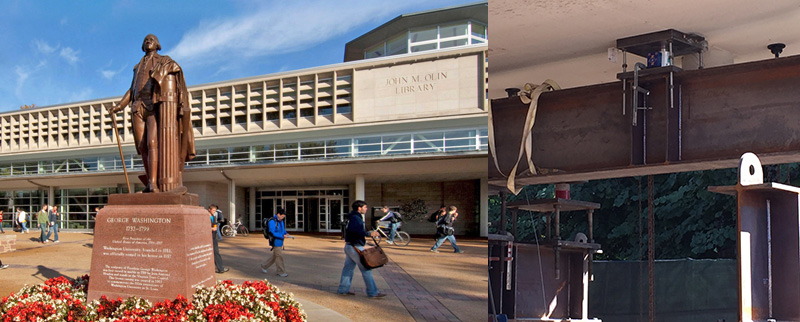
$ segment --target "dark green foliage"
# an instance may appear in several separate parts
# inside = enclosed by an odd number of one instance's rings
[[[658,175],[654,176],[654,191],[653,196],[655,223],[656,259],[695,258],[735,258],[736,226],[736,205],[734,196],[711,193],[706,189],[710,186],[725,186],[737,184],[736,169],[715,170]],[[600,203],[602,207],[594,212],[594,240],[603,247],[604,253],[595,257],[599,259],[624,260],[647,259],[647,177],[631,177],[593,181],[571,185],[571,199]],[[544,237],[544,220],[542,214],[520,211],[518,215],[518,241],[531,242]],[[562,239],[572,239],[577,232],[588,234],[586,212],[564,212],[561,217],[562,229],[561,233]],[[553,185],[525,186],[519,196],[508,194],[508,200],[533,200],[539,198],[554,198]],[[495,233],[499,225],[500,201],[499,196],[491,196],[490,205],[491,233]],[[779,167],[788,181],[798,182],[798,163]],[[511,231],[512,225],[509,212],[506,230]]]

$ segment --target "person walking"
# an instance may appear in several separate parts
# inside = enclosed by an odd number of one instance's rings
[[[269,230],[273,238],[272,242],[270,243],[272,255],[268,260],[260,265],[263,273],[267,275],[269,267],[276,263],[278,277],[279,276],[284,277],[288,276],[285,268],[283,256],[283,248],[285,237],[294,238],[286,232],[284,220],[286,216],[285,210],[279,207],[276,212],[275,216],[269,219],[265,228]]]
[[[383,213],[386,214],[378,221],[389,221],[390,234],[387,243],[394,244],[394,240],[396,235],[397,229],[402,221],[402,217],[398,213],[390,211],[388,206],[384,205],[382,208]]]
[[[20,208],[17,208],[17,220],[21,226],[20,233],[25,233],[26,235],[29,231],[29,230],[26,225],[27,221],[27,213]]]
[[[454,234],[453,223],[458,216],[457,209],[455,206],[449,206],[446,215],[440,217],[437,223],[437,234],[438,238],[435,244],[431,249],[431,252],[438,253],[438,249],[443,243],[445,239],[449,240],[453,248],[455,253],[463,253],[456,244],[456,240]]]
[[[40,242],[44,243],[50,242],[47,238],[46,233],[49,223],[48,205],[46,202],[42,207],[42,208],[37,214],[37,224],[40,230]]]
[[[4,216],[4,212],[1,208],[0,210],[0,233],[5,234],[4,230],[3,229]],[[13,231],[13,226],[12,229]]]
[[[50,230],[47,235],[47,240],[49,240],[52,233],[54,236],[54,243],[59,243],[58,233],[59,229],[59,214],[58,212],[59,206],[57,205],[51,208],[48,215],[49,227]]]
[[[216,209],[214,215],[219,227],[223,227],[226,223],[224,219],[222,211],[219,208],[216,204],[212,204],[211,206],[212,206]],[[218,241],[222,239],[221,229],[218,229],[216,233]]]
[[[347,216],[347,224],[345,232],[345,242],[344,251],[346,256],[344,266],[342,270],[339,287],[337,293],[340,295],[356,295],[350,290],[355,267],[358,266],[364,280],[368,297],[373,298],[381,298],[387,295],[383,293],[380,293],[376,285],[370,269],[367,269],[361,264],[359,255],[356,249],[363,250],[366,243],[365,236],[377,237],[379,232],[373,231],[367,233],[364,226],[362,215],[367,212],[367,204],[361,200],[357,200],[351,206],[352,210]]]
[[[228,269],[230,268],[224,267],[222,259],[220,253],[218,244],[218,240],[216,238],[216,232],[218,231],[219,227],[215,214],[217,209],[216,205],[211,204],[208,209],[210,214],[210,218],[212,225],[212,236],[214,258],[215,268],[216,273],[224,273],[230,270]]]

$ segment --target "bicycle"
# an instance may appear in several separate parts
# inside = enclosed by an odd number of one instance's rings
[[[411,238],[408,233],[400,230],[402,223],[399,223],[398,228],[396,232],[394,241],[394,245],[399,246],[407,246],[410,242]],[[379,236],[374,238],[379,245],[382,239],[389,239],[389,235],[391,231],[389,227],[389,222],[379,222],[375,231],[379,232]]]
[[[243,235],[245,237],[249,235],[249,231],[246,226],[241,223],[241,220],[237,220],[233,225],[234,226],[228,225],[224,225],[221,229],[221,234],[226,237],[233,237],[239,234]]]

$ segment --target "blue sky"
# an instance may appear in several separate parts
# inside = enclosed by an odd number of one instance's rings
[[[193,85],[338,63],[343,61],[345,43],[402,14],[476,2],[476,0],[444,0],[360,1],[356,0],[286,1],[231,0],[223,1],[131,1],[0,0],[0,41],[3,45],[0,57],[0,112],[16,110],[23,105],[45,106],[93,99],[122,96],[130,85],[133,67],[142,56],[141,45],[145,36],[151,32],[158,37],[162,46],[161,54],[169,55],[183,67],[188,85]]]

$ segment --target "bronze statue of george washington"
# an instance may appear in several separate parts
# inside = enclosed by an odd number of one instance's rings
[[[187,189],[183,186],[182,175],[185,163],[195,157],[194,137],[191,121],[191,109],[184,77],[181,67],[168,56],[159,55],[157,51],[162,48],[156,35],[148,34],[143,41],[142,49],[146,54],[134,68],[131,87],[123,96],[117,105],[108,110],[112,116],[130,104],[135,146],[142,158],[146,174],[139,177],[146,187],[144,192],[168,192],[185,193]]]

